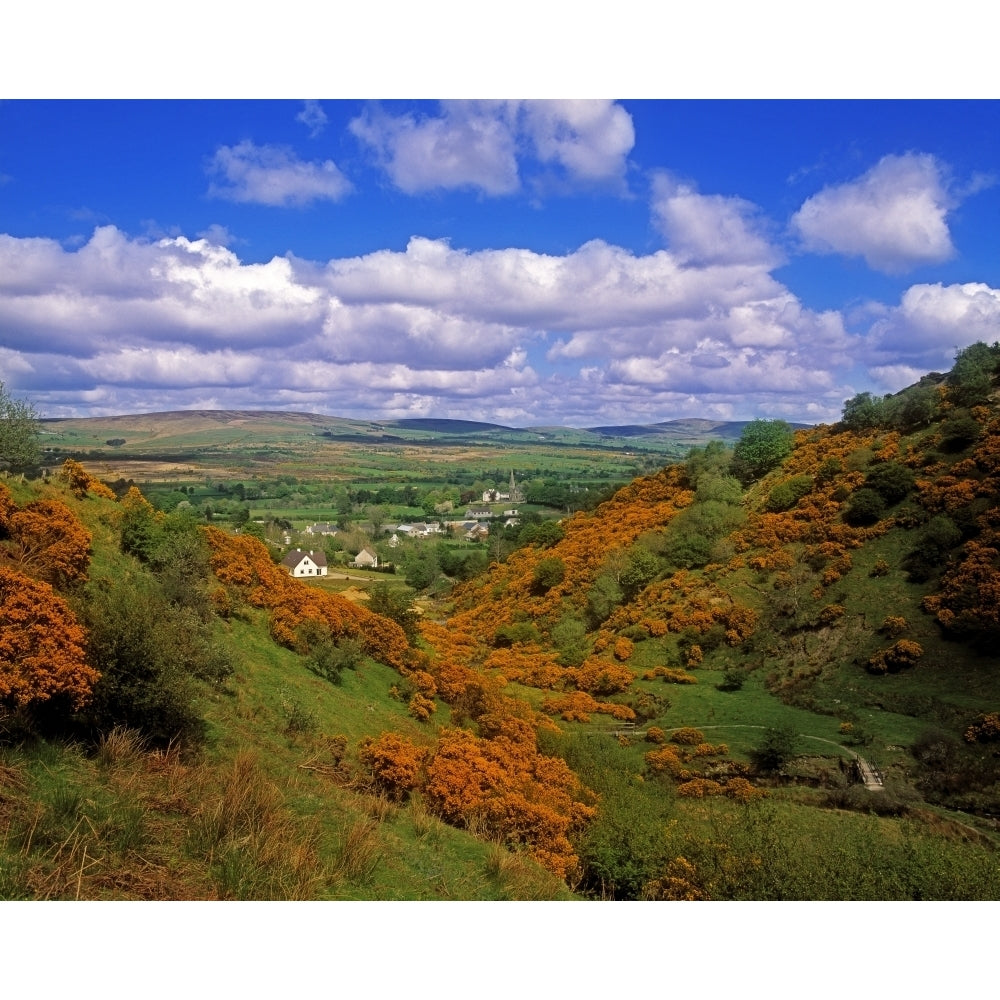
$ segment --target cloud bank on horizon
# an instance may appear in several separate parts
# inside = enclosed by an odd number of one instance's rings
[[[991,102],[862,104],[564,101],[465,101],[377,104],[306,101],[294,103],[7,102],[0,110],[0,235],[0,380],[47,416],[79,416],[198,407],[292,409],[366,418],[434,415],[523,425],[649,422],[685,416],[743,419],[759,415],[808,422],[836,420],[844,400],[858,391],[895,392],[929,370],[948,369],[956,350],[976,340],[1000,340],[1000,279],[994,226],[998,197],[993,140],[952,145],[956,115],[968,117],[969,135],[996,136],[997,108]],[[761,120],[759,143],[748,125]],[[719,137],[732,136],[726,158]]]

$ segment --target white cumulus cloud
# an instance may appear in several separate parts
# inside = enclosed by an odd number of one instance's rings
[[[759,210],[754,204],[738,197],[699,194],[692,186],[680,182],[667,173],[659,172],[653,176],[651,207],[655,223],[678,259],[691,264],[758,264],[772,266],[780,262],[781,255],[766,237]]]
[[[946,217],[954,201],[948,189],[943,166],[930,154],[909,153],[902,155],[887,155],[861,177],[846,183],[826,188],[806,201],[791,219],[792,229],[798,234],[807,250],[863,257],[871,268],[888,273],[902,273],[919,266],[945,261],[955,254]]]
[[[301,207],[318,200],[340,201],[352,190],[352,185],[332,160],[303,162],[288,148],[268,145],[258,146],[247,139],[234,146],[220,146],[208,164],[208,173],[219,181],[211,180],[209,191],[211,195],[233,201],[280,207],[287,206]]]
[[[900,324],[925,316],[987,330],[998,301],[993,290],[968,286],[913,294],[899,307],[878,317],[879,332],[866,339],[846,333],[840,313],[811,311],[771,274],[765,261],[699,264],[664,249],[641,255],[597,239],[561,256],[517,248],[472,251],[416,236],[405,249],[312,263],[286,257],[246,264],[234,250],[205,239],[137,240],[110,226],[98,228],[83,246],[69,250],[54,241],[0,236],[0,328],[4,333],[2,363],[47,415],[65,415],[75,407],[99,413],[197,406],[292,408],[361,416],[430,414],[534,423],[595,424],[688,415],[813,415],[817,420],[839,417],[846,376],[865,349],[872,365],[889,363],[876,347],[879,336],[888,343]]]
[[[502,104],[476,105],[471,103],[453,107],[440,117],[430,118],[413,115],[391,116],[379,110],[368,111],[350,123],[350,129],[357,138],[372,148],[394,185],[406,193],[414,194],[432,190],[472,187],[492,196],[508,194],[518,189],[519,184],[513,132]]]
[[[867,340],[872,363],[893,381],[898,381],[902,370],[918,370],[921,374],[930,369],[949,370],[957,350],[977,341],[992,343],[1000,340],[1000,290],[980,282],[946,285],[939,283],[914,285],[905,291],[898,306],[890,310],[873,323]]]
[[[394,116],[379,108],[370,109],[349,124],[353,135],[370,148],[394,185],[410,194],[445,189],[470,188],[491,196],[508,195],[522,188],[522,165],[532,157],[540,164],[558,166],[571,182],[594,183],[623,182],[626,169],[626,158],[636,141],[631,116],[619,105],[609,101],[482,101],[444,101],[438,116],[408,113]]]
[[[626,158],[635,143],[635,133],[631,117],[624,108],[610,101],[588,100],[540,100],[523,102],[523,130],[529,136],[539,161],[558,163],[573,177],[589,181],[606,181],[624,178]]]

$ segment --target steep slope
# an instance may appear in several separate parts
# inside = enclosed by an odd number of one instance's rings
[[[921,801],[971,811],[989,825],[1000,812],[1000,765],[987,744],[999,736],[1000,681],[993,652],[1000,604],[1000,484],[996,477],[1000,425],[994,392],[999,349],[981,348],[980,379],[973,393],[959,364],[948,379],[932,378],[895,397],[849,401],[843,424],[796,431],[791,454],[764,475],[741,486],[730,473],[737,467],[721,444],[694,452],[687,463],[635,482],[593,512],[577,514],[479,579],[457,589],[447,628],[427,627],[425,634],[449,659],[521,691],[539,710],[562,719],[562,736],[542,741],[562,753],[594,787],[610,765],[593,771],[593,753],[573,743],[573,731],[601,734],[595,714],[618,719],[618,739],[633,745],[611,768],[675,781],[678,795],[754,800],[747,777],[771,782],[746,731],[780,718],[833,749],[801,779],[827,788],[824,801],[919,816]],[[827,765],[851,759],[859,750],[876,761],[887,791],[876,803],[851,791]],[[637,758],[628,721],[654,744],[689,727],[696,750],[670,745]],[[586,845],[603,822],[600,802],[596,821],[580,839],[584,886],[610,891]],[[700,728],[724,718],[735,748],[709,744]],[[619,880],[617,893],[653,892],[668,856],[646,884]],[[717,699],[688,694],[694,684],[718,689]],[[704,891],[710,879],[691,876],[684,891]],[[684,686],[665,697],[662,681]]]
[[[290,580],[253,539],[209,533],[206,541],[196,521],[157,515],[134,488],[120,500],[73,462],[51,482],[0,484],[0,841],[0,899],[565,898],[569,889],[532,860],[443,823],[422,798],[392,799],[381,789],[373,755],[358,751],[388,731],[419,748],[433,739],[424,723],[436,703],[403,698],[399,689],[430,682],[399,624],[329,592]]]

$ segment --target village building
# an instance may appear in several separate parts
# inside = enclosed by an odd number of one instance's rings
[[[357,554],[351,565],[357,567],[377,568],[379,564],[379,557],[374,551],[367,547],[363,547]]]
[[[288,571],[290,575],[297,578],[306,577],[326,576],[328,572],[327,558],[323,550],[311,550],[307,552],[300,549],[295,549],[288,552],[282,560],[281,565]]]
[[[310,534],[326,536],[333,536],[338,534],[339,530],[337,526],[328,522],[323,522],[310,525],[304,528],[304,532]]]
[[[442,530],[441,522],[416,522],[412,524],[399,524],[394,528],[388,527],[384,530],[394,532],[394,536],[397,537],[397,545],[399,535],[414,538],[419,538],[426,537],[433,534],[440,534]]]
[[[461,521],[452,521],[447,523],[448,530],[453,534],[464,534],[479,525],[479,522],[474,520],[463,520]]]
[[[504,491],[497,488],[489,488],[483,492],[482,499],[484,503],[493,503],[510,502],[517,503],[524,502],[524,495],[522,490],[517,486],[512,469],[508,489]]]

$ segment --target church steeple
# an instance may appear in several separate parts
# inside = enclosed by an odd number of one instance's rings
[[[513,470],[511,470],[509,488],[509,493],[511,502],[523,502],[523,495],[516,484]]]

